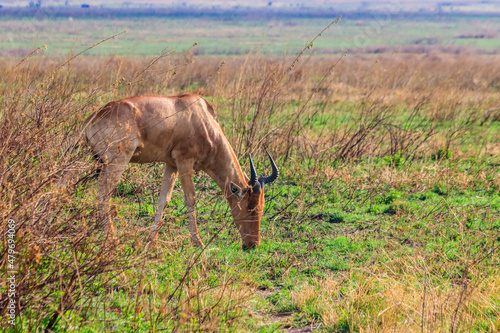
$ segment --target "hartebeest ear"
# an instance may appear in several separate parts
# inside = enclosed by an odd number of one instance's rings
[[[230,189],[231,193],[235,195],[240,199],[241,199],[243,195],[242,190],[240,187],[235,184],[231,182],[230,185]]]

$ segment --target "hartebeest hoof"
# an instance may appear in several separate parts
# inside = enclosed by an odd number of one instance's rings
[[[199,237],[200,236],[192,236],[191,239],[192,244],[197,247],[203,248],[205,247],[204,244]]]
[[[155,249],[158,247],[158,234],[156,234],[152,238],[150,234],[148,239],[149,247],[149,248],[154,250]]]
[[[106,233],[105,245],[110,248],[116,248],[119,244],[119,239],[117,238],[115,228],[113,223],[110,223],[110,224]]]
[[[245,251],[257,248],[259,247],[259,243],[255,242],[256,243],[243,244],[242,246],[242,250]]]
[[[158,246],[158,234],[157,232],[155,233],[152,232],[149,236],[148,238],[149,248],[151,250],[156,250]]]
[[[154,242],[152,241],[156,242],[158,237],[158,231],[156,230],[152,230],[149,235],[148,240],[148,242]]]

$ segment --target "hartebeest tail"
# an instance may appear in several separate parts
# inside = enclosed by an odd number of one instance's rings
[[[151,241],[156,238],[164,208],[169,203],[176,178],[180,179],[184,194],[189,222],[191,239],[196,245],[203,245],[198,232],[195,210],[195,190],[192,178],[195,171],[203,170],[215,181],[222,190],[230,206],[234,221],[240,233],[244,249],[258,246],[260,241],[260,226],[264,204],[264,185],[272,183],[278,178],[279,172],[273,159],[268,152],[273,172],[270,176],[258,178],[253,162],[250,156],[251,175],[250,179],[243,174],[235,154],[221,128],[213,107],[201,96],[189,94],[170,97],[138,96],[111,102],[86,120],[85,136],[91,149],[103,163],[98,199],[101,207],[101,222],[109,233],[111,222],[109,211],[110,194],[117,184],[124,170],[129,163],[163,162],[165,166],[158,206],[150,236]]]

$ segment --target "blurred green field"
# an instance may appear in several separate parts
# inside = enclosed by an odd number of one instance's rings
[[[0,23],[0,55],[9,56],[25,56],[36,46],[47,44],[47,55],[57,56],[78,52],[105,38],[126,30],[128,32],[86,54],[93,55],[147,56],[157,54],[166,48],[178,51],[186,50],[195,43],[199,44],[192,50],[196,54],[219,55],[246,55],[250,52],[265,55],[295,55],[318,33],[333,20],[337,17],[332,13],[332,19],[314,18],[297,18],[264,20],[252,19],[176,18],[164,18],[150,17],[144,18],[80,19],[63,18],[21,19],[1,18]],[[497,53],[500,49],[500,21],[494,16],[441,16],[432,15],[428,17],[402,18],[381,15],[379,19],[374,18],[360,19],[345,16],[333,30],[324,33],[314,46],[317,54],[332,54],[341,53],[347,50],[351,53],[396,53],[400,52],[425,53],[435,50],[450,53],[472,52]]]

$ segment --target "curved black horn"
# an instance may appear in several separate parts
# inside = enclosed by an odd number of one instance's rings
[[[277,179],[279,175],[279,171],[272,157],[268,151],[266,149],[266,152],[268,156],[271,163],[272,169],[272,173],[270,176],[266,177],[262,177],[258,180],[263,184],[267,184],[271,183]]]
[[[248,154],[249,159],[250,163],[251,171],[251,177],[249,183],[249,185],[253,186],[254,185],[257,183],[257,174],[254,166],[253,161],[250,154]]]

